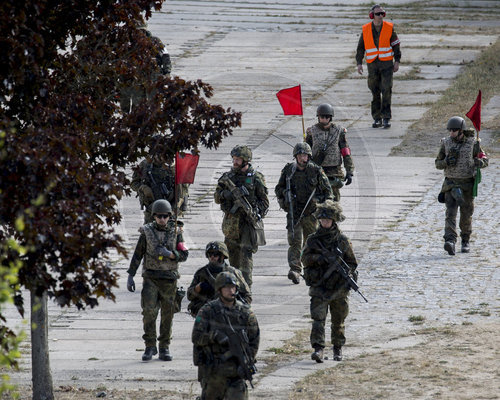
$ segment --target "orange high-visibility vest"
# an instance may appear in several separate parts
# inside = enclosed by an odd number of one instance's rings
[[[379,48],[376,47],[374,41],[372,31],[371,22],[363,25],[363,38],[365,49],[366,58],[366,62],[369,63],[373,62],[378,56],[381,61],[389,61],[393,59],[393,52],[392,48],[390,44],[390,39],[392,35],[393,29],[393,23],[389,22],[383,21],[383,25],[380,33],[379,42]]]

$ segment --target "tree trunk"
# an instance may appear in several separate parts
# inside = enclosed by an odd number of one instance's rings
[[[54,400],[53,387],[49,359],[48,336],[48,328],[47,291],[43,292],[42,296],[37,296],[34,291],[31,291],[31,333],[32,355],[32,364],[33,400]]]

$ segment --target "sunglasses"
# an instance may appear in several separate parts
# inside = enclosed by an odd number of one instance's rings
[[[170,217],[170,214],[155,214],[155,218],[156,217],[160,219],[166,219]]]
[[[460,130],[458,129],[449,129],[450,132],[457,132]]]
[[[332,117],[329,115],[320,115],[320,118],[325,119],[329,119]]]
[[[221,255],[221,253],[219,252],[208,251],[207,253],[209,257],[217,257]]]
[[[386,13],[384,12],[378,12],[373,14],[376,16],[384,16],[385,18]]]

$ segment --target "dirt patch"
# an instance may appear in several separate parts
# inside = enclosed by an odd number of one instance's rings
[[[399,399],[403,398],[418,399],[499,399],[500,390],[498,364],[500,357],[500,339],[498,333],[500,329],[500,322],[495,322],[417,330],[416,335],[422,335],[426,339],[423,343],[410,348],[392,350],[363,356],[340,363],[336,367],[322,370],[305,378],[296,384],[290,395],[290,399],[363,399]]]

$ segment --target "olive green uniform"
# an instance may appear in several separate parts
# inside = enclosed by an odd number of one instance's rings
[[[208,263],[208,264],[196,271],[192,281],[187,291],[187,297],[190,302],[188,306],[188,309],[193,317],[195,317],[201,307],[209,301],[216,299],[218,295],[215,289],[215,279],[219,273],[224,271],[233,273],[237,279],[238,287],[238,295],[241,300],[248,304],[251,304],[252,300],[251,292],[241,272],[225,263],[221,264],[216,264]],[[206,283],[198,294],[195,290],[196,285]]]
[[[469,242],[470,236],[472,232],[472,217],[474,209],[474,203],[472,193],[477,167],[483,168],[488,166],[489,161],[479,144],[473,137],[473,131],[467,130],[460,141],[448,137],[441,139],[441,146],[435,162],[436,168],[444,170],[445,179],[441,191],[444,195],[446,207],[444,238],[448,243],[448,241],[455,243],[458,235],[456,227],[456,220],[458,208],[460,208],[460,218],[459,225],[462,242]],[[460,207],[457,200],[453,194],[453,188],[460,188],[463,193],[463,203]],[[447,160],[452,156],[456,159],[456,163],[450,166]]]
[[[254,313],[249,306],[238,301],[231,307],[225,306],[220,299],[208,302],[201,308],[196,317],[192,333],[192,341],[194,346],[193,353],[194,365],[198,365],[199,371],[198,377],[202,387],[201,400],[241,400],[249,398],[246,384],[238,372],[238,363],[235,357],[229,352],[228,344],[220,344],[214,340],[214,334],[219,331],[227,335],[231,329],[235,331],[241,336],[248,339],[249,356],[255,361],[259,345],[260,335],[258,323]],[[228,323],[225,316],[229,319],[230,325]]]
[[[275,188],[275,193],[280,207],[287,212],[287,229],[288,233],[287,237],[289,246],[288,253],[288,263],[291,270],[300,274],[302,270],[300,256],[302,248],[308,236],[316,230],[317,225],[317,221],[313,214],[316,209],[316,204],[323,202],[328,199],[333,199],[333,194],[327,177],[321,167],[310,161],[304,170],[300,170],[295,162],[289,163],[282,169],[280,178]],[[290,205],[287,199],[287,177],[290,177],[290,184],[291,196],[293,204],[293,217],[290,211]],[[315,189],[314,195],[305,210],[304,209],[309,198]],[[303,210],[302,218],[299,218]]]
[[[386,61],[382,61],[377,57],[373,62],[367,63],[368,73],[368,87],[372,93],[371,110],[372,119],[376,120],[385,118],[392,119],[391,103],[393,80],[393,60]],[[401,53],[399,41],[396,31],[393,29],[390,42],[394,55],[393,54],[394,61],[399,63],[401,58]],[[356,61],[357,65],[361,65],[365,54],[365,45],[362,33],[358,43],[356,54]],[[372,22],[372,30],[375,47],[379,48],[379,39],[381,30],[381,26],[377,28]]]
[[[177,287],[177,279],[179,278],[178,263],[186,260],[189,253],[183,243],[182,233],[175,234],[175,226],[170,220],[165,228],[155,222],[145,225],[139,229],[140,235],[127,273],[134,277],[139,266],[144,258],[142,274],[143,286],[141,293],[141,302],[144,333],[143,337],[146,347],[156,347],[156,320],[161,309],[161,319],[158,340],[160,348],[168,348],[171,338],[172,322],[175,311],[175,299]],[[157,250],[159,246],[164,246],[176,256],[173,260],[158,255]]]
[[[310,303],[310,311],[313,321],[310,339],[312,347],[316,349],[325,347],[325,323],[329,308],[331,316],[331,341],[333,346],[343,346],[346,340],[344,323],[349,311],[348,298],[349,290],[346,286],[345,280],[339,272],[335,271],[326,279],[324,277],[330,267],[325,257],[325,249],[330,252],[337,248],[341,250],[343,260],[348,264],[353,279],[357,281],[357,262],[350,242],[346,236],[342,234],[335,221],[331,229],[325,229],[320,226],[317,231],[308,238],[302,254],[302,261],[304,265],[304,275],[306,283],[309,287]]]
[[[344,127],[336,125],[332,123],[325,127],[322,124],[318,123],[313,126],[308,128],[306,132],[306,142],[312,147],[312,160],[317,164],[321,166],[329,180],[335,201],[340,201],[340,189],[343,185],[344,174],[342,168],[343,164],[347,174],[353,175],[354,169],[354,165],[346,136],[347,131]]]
[[[222,228],[229,254],[229,263],[233,266],[241,271],[245,280],[250,288],[252,284],[253,258],[253,253],[257,252],[258,246],[254,228],[248,220],[243,210],[239,208],[233,213],[230,212],[234,204],[233,199],[224,199],[222,192],[228,189],[219,179],[214,195],[215,203],[220,204],[221,209],[224,213]],[[245,173],[232,167],[231,171],[224,173],[237,187],[245,187],[248,192],[247,200],[257,214],[263,219],[267,213],[269,207],[268,192],[264,177],[261,173],[254,170],[250,164]]]
[[[168,200],[171,204],[175,204],[175,169],[171,166],[167,164],[143,160],[134,171],[130,187],[136,192],[140,202],[141,209],[144,209],[144,224],[153,222],[153,218],[151,212],[151,206],[153,202],[159,199],[163,199]],[[178,184],[176,188],[178,201],[178,210],[183,208],[187,202],[188,188],[188,184]]]

